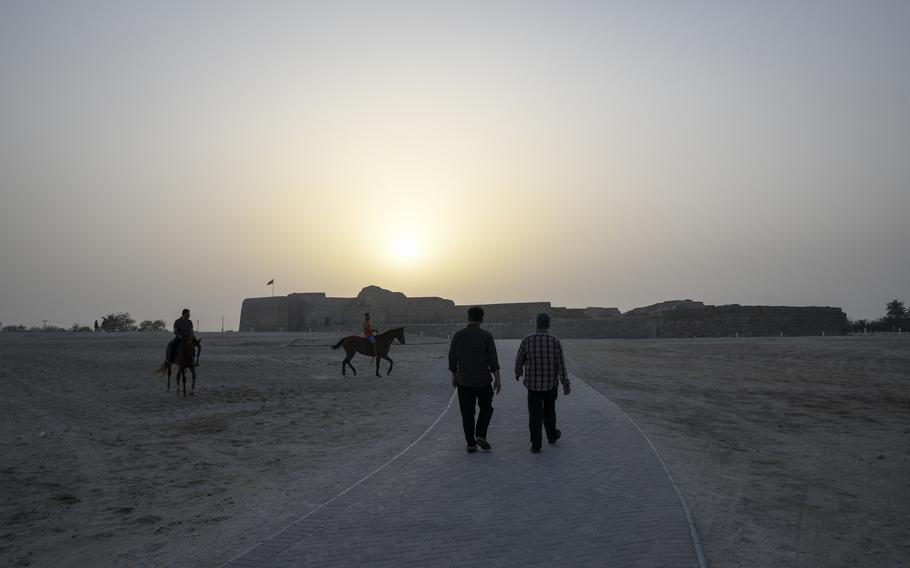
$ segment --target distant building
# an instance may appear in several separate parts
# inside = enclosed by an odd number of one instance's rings
[[[500,338],[519,338],[533,330],[536,315],[542,311],[551,314],[553,331],[564,338],[643,338],[752,336],[837,335],[846,333],[847,320],[843,310],[835,307],[745,306],[736,305],[714,306],[691,300],[673,300],[631,310],[623,314],[616,308],[593,307],[583,308],[552,307],[549,301],[534,302],[479,304],[485,311],[485,326]],[[436,297],[410,297],[376,286],[367,286],[354,298],[332,298],[323,293],[293,293],[283,297],[248,298],[242,302],[240,331],[280,331],[339,330],[358,332],[365,312],[369,312],[380,331],[395,326],[406,326],[411,333],[422,332],[430,335],[447,336],[464,325],[469,305],[456,305],[452,300]]]

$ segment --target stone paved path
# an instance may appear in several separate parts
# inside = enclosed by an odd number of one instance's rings
[[[322,567],[367,565],[380,567],[531,566],[699,567],[703,560],[683,504],[655,450],[634,423],[612,403],[575,377],[571,396],[560,396],[557,405],[558,425],[564,436],[555,446],[544,445],[542,454],[530,454],[524,388],[515,381],[510,368],[517,349],[517,341],[498,341],[504,385],[502,394],[493,399],[495,409],[488,437],[493,451],[466,454],[456,400],[422,439],[372,476],[225,566],[276,568],[307,566]]]

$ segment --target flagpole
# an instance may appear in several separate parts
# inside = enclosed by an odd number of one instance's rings
[[[273,278],[272,285],[272,295],[274,298],[275,292],[275,287],[274,280]]]

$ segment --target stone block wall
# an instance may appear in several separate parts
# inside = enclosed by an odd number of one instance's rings
[[[239,331],[289,331],[288,318],[289,312],[288,308],[289,302],[288,297],[267,297],[263,298],[249,298],[244,300],[242,304]]]
[[[563,338],[645,338],[762,336],[837,335],[846,333],[846,316],[840,308],[824,307],[748,306],[733,305],[714,306],[688,300],[673,300],[619,314],[619,309],[590,307],[583,309],[552,307],[549,302],[534,302],[485,304],[485,326],[498,338],[520,338],[533,331],[536,315],[541,312],[551,313],[553,333]],[[408,332],[440,337],[449,336],[466,324],[468,305],[457,305],[450,300],[436,297],[408,298],[404,295],[373,286],[365,288],[356,298],[329,298],[323,293],[296,293],[283,297],[250,298],[242,302],[240,331],[336,331],[359,334],[364,312],[370,312],[377,329],[405,326]]]
[[[727,306],[709,306],[705,308],[663,312],[648,316],[627,316],[599,319],[551,319],[551,332],[562,338],[591,338],[624,339],[708,337],[731,337],[843,335],[846,331],[846,316],[840,308],[821,307]],[[497,339],[519,339],[534,331],[534,320],[522,322],[491,322],[483,324]],[[407,333],[422,333],[429,336],[448,337],[466,324],[406,325]]]
[[[738,335],[742,337],[775,336],[841,335],[847,332],[847,317],[840,308],[824,307],[752,306],[727,305],[729,306],[707,306],[702,308],[663,312],[656,318],[658,322],[657,337],[721,337]]]
[[[474,304],[484,309],[484,322],[497,323],[534,322],[538,313],[550,311],[551,307],[550,302],[522,302],[518,303]],[[458,305],[451,321],[462,324],[467,321],[467,310],[474,305]]]

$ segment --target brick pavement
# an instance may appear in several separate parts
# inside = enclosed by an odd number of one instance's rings
[[[555,446],[544,445],[542,454],[530,454],[524,387],[514,381],[510,368],[517,349],[517,341],[499,341],[498,346],[505,371],[503,393],[494,399],[494,413],[488,436],[493,451],[466,454],[457,403],[453,403],[424,437],[366,480],[315,510],[305,514],[288,528],[225,565],[231,568],[339,567],[360,565],[397,567],[520,566],[698,567],[704,563],[687,511],[663,463],[643,433],[617,406],[575,377],[572,394],[557,401],[558,425],[564,436]]]

